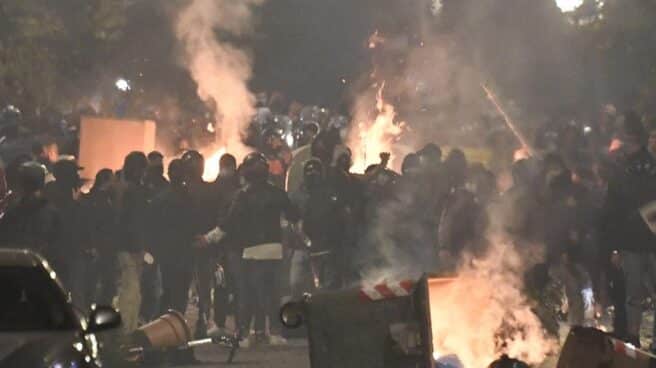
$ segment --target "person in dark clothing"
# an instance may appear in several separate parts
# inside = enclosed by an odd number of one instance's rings
[[[79,200],[81,180],[78,172],[80,168],[74,160],[62,159],[55,163],[53,167],[53,174],[56,180],[45,185],[44,192],[49,201],[56,209],[59,214],[61,222],[60,235],[56,248],[51,260],[58,271],[63,282],[71,291],[75,300],[83,306],[88,302],[84,298],[87,287],[86,283],[88,270],[92,260],[91,254],[82,243],[82,214]]]
[[[89,277],[91,286],[87,295],[87,300],[95,301],[106,306],[111,303],[116,291],[116,260],[117,254],[116,247],[118,226],[117,219],[115,198],[113,188],[115,181],[114,173],[109,169],[102,169],[96,175],[94,183],[89,193],[83,196],[81,200],[81,210],[83,215],[84,239],[94,257],[93,267]],[[94,285],[99,286],[94,289]]]
[[[465,187],[468,164],[463,152],[455,149],[449,153],[444,164],[444,168],[449,190],[439,222],[438,238],[439,252],[439,260],[443,267],[452,270],[462,251],[473,246],[473,243],[479,240],[472,226],[481,214],[481,210],[476,203],[474,195]]]
[[[241,168],[241,173],[248,184],[238,192],[227,216],[218,227],[199,239],[198,246],[205,247],[209,244],[218,243],[225,238],[229,240],[229,244],[234,244],[241,249],[244,266],[245,284],[241,290],[249,290],[254,293],[243,299],[245,316],[241,317],[240,336],[247,336],[251,319],[247,316],[254,315],[256,336],[259,340],[264,337],[265,318],[269,316],[270,326],[269,342],[274,343],[285,341],[277,335],[281,332],[277,316],[279,305],[277,289],[283,255],[281,216],[285,217],[289,223],[296,224],[300,219],[298,211],[292,204],[284,191],[268,182],[268,163],[266,157],[258,153],[252,153],[245,158]]]
[[[141,317],[146,321],[154,319],[160,311],[160,302],[162,291],[160,266],[155,258],[152,263],[145,263],[142,275],[142,297],[143,301],[141,311]],[[167,188],[169,184],[168,180],[164,177],[164,157],[159,151],[152,151],[147,156],[148,162],[143,181],[147,191],[148,202],[150,203],[161,193]]]
[[[442,152],[439,146],[433,143],[429,143],[420,150],[416,154],[422,166],[425,173],[430,176],[430,180],[437,180],[440,171],[442,156]]]
[[[214,320],[219,332],[225,329],[226,319],[229,312],[233,312],[237,326],[240,318],[239,307],[240,293],[238,279],[243,276],[241,261],[241,252],[231,245],[227,245],[219,248],[217,266],[213,280],[214,284]],[[216,191],[219,224],[228,214],[231,205],[236,195],[241,188],[241,178],[237,171],[237,165],[236,158],[229,154],[224,154],[219,161],[219,175],[213,184]]]
[[[294,256],[292,276],[292,295],[300,298],[307,276],[306,265],[310,266],[314,287],[325,289],[339,289],[343,284],[343,278],[345,271],[342,267],[345,257],[345,242],[343,229],[347,228],[347,222],[346,206],[335,189],[326,181],[325,170],[321,161],[315,158],[306,162],[304,166],[304,181],[301,191],[292,195],[292,200],[297,207],[301,209],[303,229],[310,242],[303,247],[294,251]]]
[[[195,236],[194,210],[189,190],[185,182],[185,169],[182,160],[176,159],[169,164],[168,173],[171,185],[161,193],[155,197],[149,210],[151,223],[149,227],[150,236],[153,246],[153,256],[161,267],[163,292],[160,313],[165,313],[169,308],[184,313],[187,307],[188,293],[193,273],[193,266],[181,260],[187,259]]]
[[[17,200],[7,208],[5,215],[0,221],[0,246],[8,248],[26,248],[40,253],[47,257],[51,254],[54,247],[57,243],[60,231],[60,221],[58,213],[43,195],[43,189],[45,185],[46,168],[38,162],[25,162],[16,168],[15,187]]]
[[[132,333],[138,326],[138,319],[142,301],[141,294],[141,276],[146,248],[148,199],[147,190],[143,183],[143,178],[148,162],[144,153],[135,151],[126,156],[122,172],[122,179],[117,189],[118,232],[117,257],[119,274],[117,291],[119,308],[122,314],[124,333]]]
[[[605,259],[609,259],[614,250],[618,250],[624,275],[626,297],[627,335],[623,337],[639,347],[639,335],[642,318],[642,302],[646,297],[654,295],[653,280],[654,265],[653,254],[656,238],[654,234],[653,208],[656,203],[656,161],[646,147],[646,133],[639,119],[632,114],[627,114],[623,129],[624,154],[625,158],[609,181],[607,200],[604,206],[601,225],[602,237],[605,241],[604,247]]]
[[[198,151],[188,151],[181,157],[185,170],[185,181],[187,185],[193,208],[193,216],[195,227],[195,235],[202,235],[209,231],[216,225],[218,213],[216,205],[216,191],[212,183],[204,182],[203,177],[205,162],[204,158]],[[196,328],[196,337],[201,338],[206,336],[208,319],[210,314],[212,281],[216,260],[215,254],[210,249],[192,249],[193,261],[195,268],[195,277],[199,300],[199,316]]]
[[[164,176],[164,170],[163,155],[157,151],[152,151],[147,155],[148,163],[144,178],[144,184],[148,190],[150,199],[152,199],[165,189],[169,184],[167,180]]]

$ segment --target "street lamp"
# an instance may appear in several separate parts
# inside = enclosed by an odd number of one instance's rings
[[[557,5],[560,9],[562,12],[566,13],[571,12],[575,10],[583,4],[584,0],[555,0]]]

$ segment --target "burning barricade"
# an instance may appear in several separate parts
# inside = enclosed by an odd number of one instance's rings
[[[372,286],[308,295],[302,301],[289,303],[281,309],[281,317],[286,327],[295,328],[303,324],[307,326],[310,345],[310,358],[313,368],[384,367],[439,367],[443,368],[472,367],[486,367],[504,354],[534,363],[540,363],[550,353],[555,345],[543,334],[536,317],[534,321],[524,315],[525,311],[519,310],[513,315],[497,315],[496,302],[483,300],[488,290],[466,278],[440,278],[425,276],[418,282],[387,282]],[[495,366],[501,366],[503,360],[498,360]],[[462,299],[454,301],[456,294]],[[461,296],[469,294],[471,299]]]

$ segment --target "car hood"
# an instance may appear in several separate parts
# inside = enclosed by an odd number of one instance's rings
[[[17,367],[36,368],[47,367],[53,361],[74,353],[73,347],[73,343],[77,341],[77,335],[75,331],[66,331],[64,332],[34,332],[24,333],[20,332],[12,333],[8,333],[0,332],[0,368],[11,367]]]

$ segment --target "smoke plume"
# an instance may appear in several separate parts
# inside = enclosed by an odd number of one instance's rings
[[[248,51],[230,40],[245,38],[254,32],[254,9],[265,0],[192,0],[180,13],[175,24],[175,32],[184,52],[183,59],[185,64],[198,86],[198,94],[203,101],[216,107],[215,117],[217,122],[217,143],[228,148],[232,153],[241,154],[245,149],[241,141],[241,134],[245,129],[254,113],[255,97],[248,88],[247,84],[252,75],[252,58]]]

